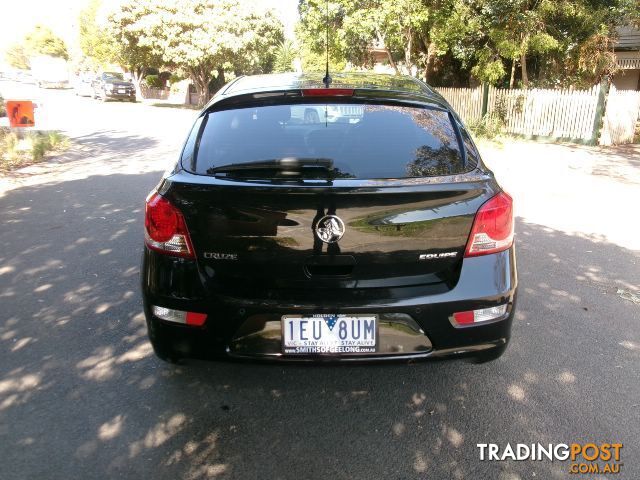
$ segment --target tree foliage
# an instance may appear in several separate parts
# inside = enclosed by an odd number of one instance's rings
[[[14,43],[6,50],[5,55],[5,59],[8,64],[15,68],[25,70],[30,68],[29,56],[28,55],[23,44],[21,43]]]
[[[108,9],[100,8],[99,0],[93,0],[81,17],[81,40],[85,54],[92,56],[101,63],[116,63],[127,69],[139,83],[150,69],[166,67],[190,78],[198,93],[200,103],[204,103],[210,96],[210,91],[221,87],[230,75],[265,73],[273,70],[279,45],[284,41],[283,27],[272,11],[258,8],[248,0],[126,0]]]
[[[65,42],[61,38],[54,34],[50,28],[41,25],[37,25],[34,30],[27,34],[24,41],[25,49],[31,55],[45,55],[53,57],[59,57],[68,60],[69,56]]]
[[[156,3],[145,0],[126,0],[115,10],[108,14],[105,33],[116,46],[113,50],[115,54],[113,60],[125,68],[130,72],[137,87],[150,69],[162,67],[162,56],[156,51],[152,47],[146,39],[148,18],[154,16]]]
[[[229,0],[216,1],[210,0],[183,0],[157,1],[145,0],[143,4],[144,13],[126,28],[136,32],[137,46],[150,59],[157,59],[163,64],[179,71],[188,76],[195,86],[201,105],[210,97],[210,89],[215,90],[224,84],[228,75],[263,73],[272,71],[278,44],[283,41],[283,26],[271,11],[258,10],[249,1]]]
[[[337,0],[329,2],[329,10],[327,15],[325,0],[300,0],[299,6],[300,18],[298,36],[302,44],[315,54],[321,54],[326,48],[325,29],[328,22],[330,33],[328,46],[332,59],[337,62],[341,60],[359,66],[370,66],[373,60],[371,50],[372,45],[385,51],[389,64],[398,72],[411,73],[416,70],[422,71],[420,76],[428,78],[436,56],[447,51],[447,28],[453,35],[454,25],[446,20],[452,15],[455,2],[451,0],[427,2],[420,0]]]
[[[292,71],[294,67],[293,64],[297,57],[298,53],[293,43],[289,40],[285,40],[276,46],[273,70],[275,72],[288,72]]]
[[[325,28],[328,22],[330,31],[329,48],[334,62],[343,62],[358,66],[371,66],[372,45],[384,49],[391,68],[404,73],[416,73],[419,77],[437,83],[439,78],[461,77],[460,70],[480,82],[515,84],[517,79],[524,87],[531,83],[544,86],[589,83],[613,72],[612,47],[617,25],[640,22],[640,3],[636,0],[330,0],[327,16],[325,0],[299,0],[300,23],[297,32],[303,51],[318,55],[325,50]]]
[[[30,57],[39,55],[43,55],[62,58],[68,60],[69,56],[66,44],[61,38],[54,34],[50,28],[38,24],[32,31],[26,34],[22,42],[15,43],[8,48],[5,53],[5,59],[9,65],[21,69],[30,69]]]
[[[78,19],[79,29],[79,44],[84,57],[84,64],[93,70],[98,70],[113,63],[116,63],[119,58],[119,47],[116,42],[114,37],[107,31],[107,14],[106,7],[102,4],[101,0],[90,0],[86,8],[81,11]]]

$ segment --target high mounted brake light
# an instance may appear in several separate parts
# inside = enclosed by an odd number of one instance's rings
[[[476,214],[471,232],[465,252],[465,257],[470,257],[491,254],[506,250],[512,246],[513,242],[514,229],[513,224],[513,211],[512,198],[504,192],[500,192],[482,205]]]
[[[355,90],[351,89],[331,88],[311,88],[309,89],[302,89],[302,96],[308,97],[319,96],[325,97],[336,96],[353,96]]]
[[[147,246],[151,249],[165,254],[170,255],[188,258],[194,258],[194,252],[184,218],[181,212],[166,199],[155,192],[154,192],[147,198],[145,210],[145,241]]]

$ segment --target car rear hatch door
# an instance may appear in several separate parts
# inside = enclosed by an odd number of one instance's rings
[[[383,288],[441,283],[451,287],[456,281],[476,210],[496,192],[493,177],[468,163],[453,116],[443,108],[377,103],[340,103],[306,102],[303,109],[286,105],[262,106],[215,111],[198,120],[183,155],[182,171],[169,178],[164,187],[166,195],[183,211],[204,279],[215,289],[263,288],[271,289],[348,288]]]
[[[476,211],[492,194],[486,181],[447,183],[406,188],[364,186],[340,188],[306,187],[267,187],[189,184],[173,179],[167,193],[171,201],[183,211],[201,270],[209,284],[221,289],[250,287],[273,288],[319,288],[346,287],[357,288],[392,287],[455,281]]]

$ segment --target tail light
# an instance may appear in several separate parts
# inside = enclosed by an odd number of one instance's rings
[[[194,252],[184,218],[181,212],[166,199],[155,192],[154,192],[147,198],[145,212],[145,241],[147,246],[151,249],[170,255],[190,258],[194,258]]]
[[[507,193],[501,192],[493,197],[482,205],[476,214],[471,232],[465,252],[465,257],[470,257],[495,253],[506,250],[512,246],[514,233],[512,199]]]

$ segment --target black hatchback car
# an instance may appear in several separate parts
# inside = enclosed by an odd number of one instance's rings
[[[459,118],[443,98],[424,83],[409,77],[361,74],[335,74],[329,89],[322,84],[321,75],[286,74],[242,77],[225,86],[199,114],[174,169],[165,175],[146,200],[142,287],[149,337],[158,357],[172,362],[184,357],[225,357],[287,361],[335,361],[411,359],[466,356],[483,362],[500,357],[508,344],[515,304],[517,280],[513,233],[512,201],[483,164],[471,138]]]
[[[136,102],[136,91],[133,83],[125,80],[123,74],[115,72],[103,72],[92,81],[91,87],[93,91],[92,98],[104,101],[111,99],[118,100],[127,100],[131,102]]]

